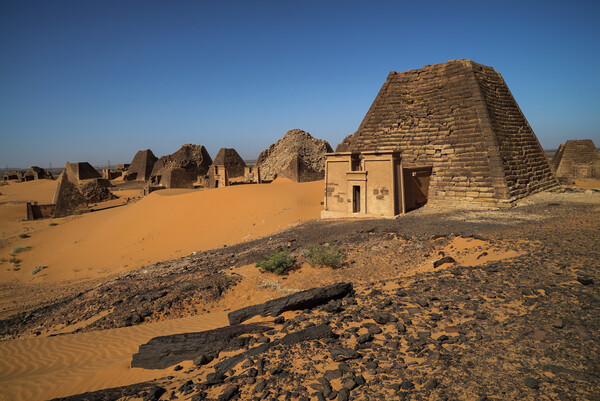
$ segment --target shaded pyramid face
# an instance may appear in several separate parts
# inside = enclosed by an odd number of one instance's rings
[[[557,185],[547,159],[536,137],[500,74],[492,68],[467,60],[457,60],[400,73],[391,72],[356,133],[349,137],[338,147],[338,151],[400,150],[404,167],[433,167],[429,193],[429,202],[474,202],[489,206],[501,205]]]
[[[129,167],[125,176],[125,180],[144,181],[149,180],[152,171],[155,164],[158,159],[153,153],[150,149],[138,151],[134,157]]]

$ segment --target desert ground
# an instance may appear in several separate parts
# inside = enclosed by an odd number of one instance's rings
[[[136,191],[126,193],[132,200],[107,209],[64,218],[24,221],[24,201],[51,202],[56,181],[41,180],[0,186],[0,370],[0,400],[138,400],[163,399],[184,400],[221,399],[275,399],[566,400],[600,400],[600,272],[600,181],[586,180],[559,191],[539,193],[508,209],[479,211],[428,206],[395,219],[319,220],[324,182],[296,183],[281,181],[263,185],[240,185],[210,190],[162,190],[136,201]],[[228,312],[311,289],[343,282],[352,284],[353,292],[319,306],[284,312],[278,316],[258,316],[246,321],[255,330],[235,338],[208,358],[197,349],[165,367],[163,360],[188,341],[187,333],[229,328]],[[309,265],[305,257],[307,247],[322,243],[337,244],[345,256],[341,268]],[[259,271],[253,264],[275,250],[287,250],[297,257],[294,270],[281,276]],[[146,367],[131,367],[133,355],[142,352],[141,346],[162,335],[168,350],[160,349]],[[13,255],[21,262],[10,264],[11,251],[18,247],[31,247]],[[47,266],[33,275],[36,266]]]

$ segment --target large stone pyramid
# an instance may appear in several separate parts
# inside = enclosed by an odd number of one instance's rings
[[[489,206],[501,206],[539,191],[555,187],[557,183],[544,152],[531,128],[500,74],[490,67],[467,60],[454,60],[400,73],[391,71],[356,133],[348,137],[338,146],[337,151],[400,150],[404,167],[432,167],[428,202],[471,202]]]
[[[552,166],[554,169],[557,177],[576,178],[600,178],[600,153],[591,139],[585,139],[581,140],[568,140],[565,144],[561,144],[552,161]]]

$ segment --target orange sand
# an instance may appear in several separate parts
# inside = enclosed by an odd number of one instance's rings
[[[0,193],[3,193],[0,197],[0,203],[13,202],[19,202],[36,201],[42,204],[52,204],[57,183],[57,180],[50,180],[44,179],[42,180],[36,180],[25,182],[20,182],[10,181],[8,185],[4,185],[0,186]]]
[[[172,368],[161,370],[149,370],[138,368],[130,368],[132,354],[138,351],[138,346],[157,336],[188,332],[208,330],[227,325],[227,317],[225,312],[221,312],[130,327],[87,333],[74,334],[54,337],[42,337],[10,341],[0,343],[0,400],[13,401],[26,401],[43,400],[111,387],[126,385],[171,375],[178,375]]]
[[[156,191],[138,202],[120,207],[55,220],[59,225],[52,227],[48,226],[49,220],[33,222],[21,222],[23,230],[28,229],[32,237],[24,239],[15,238],[0,250],[0,257],[9,258],[10,249],[15,246],[31,246],[31,250],[19,253],[18,258],[22,260],[19,271],[14,271],[8,263],[0,264],[0,280],[43,281],[69,280],[118,273],[154,263],[186,255],[192,252],[221,247],[264,236],[305,220],[319,218],[323,193],[323,181],[306,183],[292,183],[282,182],[275,185],[240,185],[209,190],[183,190],[177,189]],[[49,267],[33,276],[30,271],[40,264]]]
[[[578,187],[585,189],[600,189],[600,179],[582,179],[580,180],[576,179],[575,182]]]

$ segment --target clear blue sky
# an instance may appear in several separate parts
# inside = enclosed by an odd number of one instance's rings
[[[88,161],[94,164],[129,162],[137,150],[151,148],[157,156],[172,153],[185,143],[204,144],[214,158],[219,147],[234,147],[246,159],[256,158],[258,153],[293,128],[304,129],[316,137],[328,140],[333,147],[358,127],[390,70],[403,71],[453,59],[466,58],[496,68],[502,75],[544,147],[553,149],[568,138],[591,138],[600,145],[600,1],[408,1],[156,1],[4,1],[0,5],[0,166],[60,166],[67,161]]]

